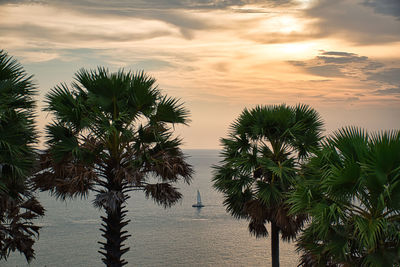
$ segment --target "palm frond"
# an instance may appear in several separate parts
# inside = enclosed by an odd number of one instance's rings
[[[302,202],[304,204],[294,204],[292,210],[299,211],[303,208],[310,216],[311,221],[304,230],[299,239],[299,249],[303,251],[303,262],[311,259],[317,264],[325,265],[339,264],[349,264],[359,266],[380,266],[384,262],[389,266],[398,265],[400,261],[400,251],[394,248],[400,246],[400,236],[395,234],[399,229],[398,218],[396,214],[400,214],[400,205],[394,204],[393,200],[399,201],[399,176],[398,172],[400,164],[398,152],[400,139],[397,132],[386,132],[370,135],[364,130],[353,127],[346,127],[336,132],[324,142],[321,151],[317,152],[307,165],[304,174],[308,176],[305,184],[296,185],[295,190],[289,197],[289,203]]]
[[[98,183],[98,176],[93,166],[87,165],[83,162],[75,161],[71,161],[72,157],[66,157],[61,161],[53,161],[52,154],[48,152],[41,156],[42,165],[45,169],[35,174],[35,175],[32,179],[35,188],[44,191],[49,191],[58,198],[62,199],[80,197],[86,197],[91,189]]]
[[[23,254],[29,263],[34,257],[34,252],[33,245],[35,241],[34,238],[38,238],[40,226],[34,225],[32,221],[44,215],[44,209],[35,197],[29,196],[18,195],[18,198],[12,198],[4,193],[0,193],[0,260],[3,259],[7,260],[11,252],[17,250]]]
[[[163,206],[165,208],[169,207],[173,205],[179,201],[182,197],[182,195],[176,188],[172,186],[168,183],[158,183],[156,184],[150,184],[146,185],[144,189],[146,198],[147,198],[151,197],[154,201],[156,203]]]
[[[98,208],[100,209],[104,209],[112,213],[116,212],[117,210],[121,205],[121,204],[125,202],[126,198],[122,192],[120,191],[106,191],[102,190],[102,191],[98,193],[93,201],[93,205]]]
[[[179,103],[179,100],[170,97],[164,96],[159,102],[156,108],[156,112],[152,118],[153,121],[160,122],[164,122],[176,124],[176,123],[185,124],[187,125],[188,121],[189,112],[188,110],[184,108],[183,103]]]
[[[176,123],[187,123],[189,113],[177,99],[163,96],[155,84],[155,79],[141,71],[135,73],[121,69],[113,73],[103,66],[93,70],[80,69],[76,74],[74,81],[70,87],[64,84],[57,85],[47,96],[47,110],[54,115],[54,121],[46,127],[47,133],[46,152],[41,158],[41,167],[33,179],[35,188],[50,192],[57,197],[62,199],[87,196],[91,190],[96,192],[95,206],[105,210],[107,216],[102,218],[104,223],[102,230],[108,242],[102,244],[103,261],[108,265],[122,266],[128,263],[120,257],[129,249],[122,247],[122,242],[129,236],[120,231],[129,222],[124,220],[123,202],[131,191],[142,190],[157,203],[166,207],[173,205],[181,198],[181,194],[170,184],[181,180],[190,183],[194,169],[186,161],[186,157],[180,149],[181,140],[173,136],[173,129],[170,125]],[[162,183],[148,184],[155,176]]]
[[[36,153],[35,149],[37,134],[34,124],[35,114],[34,110],[36,102],[33,98],[37,91],[32,76],[28,76],[21,65],[4,51],[0,49],[0,259],[7,259],[11,252],[18,251],[25,255],[29,263],[34,257],[33,243],[38,236],[40,227],[34,224],[34,220],[44,215],[44,209],[32,194],[31,189],[28,185],[30,177],[34,171],[36,163]]]

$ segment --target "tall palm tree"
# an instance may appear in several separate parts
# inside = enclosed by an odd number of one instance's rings
[[[400,260],[400,131],[384,132],[371,135],[358,128],[349,127],[339,130],[324,142],[321,150],[310,161],[304,169],[304,178],[296,187],[289,199],[292,213],[308,213],[310,217],[310,222],[300,236],[298,244],[299,250],[303,253],[301,265],[306,266],[399,266]]]
[[[28,262],[34,258],[34,251],[32,247],[34,243],[34,238],[38,236],[39,227],[33,223],[34,219],[44,215],[44,209],[33,195],[29,183],[29,178],[34,170],[36,158],[34,148],[36,141],[36,132],[34,126],[34,114],[35,102],[33,98],[36,89],[31,76],[27,75],[21,65],[4,51],[0,49],[0,259],[6,259],[12,251],[17,250],[25,255]]]
[[[232,124],[229,138],[222,139],[223,148],[221,165],[215,167],[215,174],[213,179],[215,188],[223,193],[225,198],[224,204],[229,212],[236,218],[244,218],[249,220],[249,231],[257,237],[267,236],[268,232],[265,225],[267,221],[271,223],[271,244],[272,266],[275,267],[279,266],[279,232],[283,239],[288,240],[295,237],[303,221],[303,216],[288,215],[289,206],[285,202],[287,193],[292,187],[296,179],[296,171],[298,164],[308,156],[311,150],[317,147],[321,138],[322,122],[317,112],[306,105],[298,105],[293,107],[282,104],[273,106],[259,106],[250,110],[245,109],[236,121]]]
[[[125,219],[128,193],[132,191],[144,191],[146,196],[151,198],[157,203],[166,207],[175,204],[182,196],[172,184],[181,180],[190,183],[193,168],[185,162],[185,157],[179,147],[181,140],[173,136],[173,125],[178,124],[187,124],[188,111],[176,99],[162,95],[155,84],[155,80],[143,72],[132,73],[121,70],[111,74],[106,68],[100,68],[90,71],[83,69],[77,72],[71,87],[61,84],[55,87],[46,97],[48,111],[54,115],[54,121],[47,126],[47,150],[42,156],[42,172],[38,173],[34,179],[37,187],[43,190],[48,190],[61,199],[86,196],[91,191],[95,193],[94,205],[104,210],[107,215],[101,217],[103,222],[101,230],[106,242],[99,242],[102,246],[99,252],[104,256],[103,261],[107,266],[122,266],[128,263],[120,257],[129,250],[122,243],[130,236],[122,229],[130,222]]]

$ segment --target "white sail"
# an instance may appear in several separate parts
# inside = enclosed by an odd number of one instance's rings
[[[205,206],[202,204],[200,193],[198,189],[197,191],[197,203],[192,205],[192,207],[201,208]]]
[[[201,206],[201,198],[199,190],[197,190],[197,204],[200,204]]]

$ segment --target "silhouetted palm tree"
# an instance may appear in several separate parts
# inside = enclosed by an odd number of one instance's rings
[[[227,209],[234,217],[249,219],[249,231],[257,237],[267,236],[268,232],[265,226],[267,222],[271,222],[271,241],[272,263],[273,267],[279,266],[279,232],[284,240],[295,237],[297,232],[302,225],[304,216],[288,216],[288,206],[285,202],[287,193],[292,187],[296,179],[296,170],[300,161],[306,158],[311,150],[317,147],[321,138],[322,122],[317,112],[306,105],[298,105],[294,107],[283,105],[276,106],[259,106],[250,110],[245,109],[231,127],[230,137],[222,140],[223,150],[222,155],[223,159],[220,166],[215,166],[214,187],[223,193],[225,198],[224,203]]]
[[[321,151],[316,154],[304,168],[304,179],[299,183],[291,194],[289,201],[292,213],[310,213],[310,222],[300,236],[298,243],[299,250],[303,252],[301,265],[306,266],[398,266],[400,262],[400,137],[400,131],[383,132],[371,136],[361,129],[355,128],[343,128],[334,134],[324,142]]]
[[[44,209],[32,194],[29,185],[29,178],[34,170],[36,159],[34,148],[36,141],[36,132],[34,126],[34,112],[35,102],[33,98],[35,91],[35,86],[32,81],[32,76],[28,76],[20,64],[5,52],[0,49],[0,259],[6,259],[12,251],[18,250],[25,255],[28,262],[34,258],[34,251],[32,247],[34,243],[34,238],[38,235],[39,227],[33,224],[33,220],[44,215]]]
[[[132,191],[144,191],[146,196],[165,207],[171,206],[181,198],[181,194],[170,184],[183,180],[189,184],[193,169],[185,161],[185,157],[179,147],[181,141],[173,136],[173,124],[187,124],[188,111],[174,98],[163,96],[155,84],[155,80],[142,72],[135,73],[120,71],[112,73],[102,67],[91,71],[81,69],[75,76],[75,81],[70,89],[65,83],[55,87],[47,96],[47,110],[54,115],[54,120],[47,128],[47,151],[42,157],[42,172],[35,177],[36,186],[42,190],[49,190],[59,198],[85,196],[92,190],[96,195],[93,205],[105,210],[106,216],[101,218],[104,223],[101,230],[107,242],[99,242],[102,246],[100,253],[104,255],[103,262],[108,266],[122,266],[128,263],[120,257],[130,249],[123,247],[123,242],[130,236],[122,229],[130,222],[125,219],[127,194]]]

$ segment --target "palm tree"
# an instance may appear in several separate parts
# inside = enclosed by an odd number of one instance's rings
[[[36,159],[34,148],[36,141],[36,132],[34,126],[34,114],[35,102],[33,98],[36,89],[31,76],[27,75],[21,65],[4,51],[0,49],[0,259],[7,259],[11,251],[17,250],[25,255],[28,262],[34,258],[34,251],[32,247],[34,243],[34,238],[38,236],[39,227],[33,224],[33,220],[44,215],[44,209],[33,195],[29,183],[29,178],[34,170]]]
[[[292,107],[283,104],[274,106],[258,106],[251,110],[245,109],[236,121],[232,124],[229,138],[222,139],[223,148],[221,165],[215,167],[215,174],[213,179],[215,188],[224,194],[224,204],[229,212],[236,218],[244,218],[249,220],[249,231],[257,237],[266,237],[268,233],[265,224],[271,222],[271,244],[272,266],[275,267],[279,266],[279,232],[283,239],[288,240],[295,237],[303,222],[303,216],[288,215],[289,206],[285,202],[287,193],[292,187],[296,178],[296,170],[299,163],[307,157],[312,149],[317,147],[321,138],[322,122],[317,112],[306,105],[299,105]]]
[[[130,236],[123,229],[129,222],[126,218],[126,202],[130,191],[144,191],[146,196],[151,198],[157,203],[166,207],[175,204],[182,196],[172,184],[181,180],[190,183],[193,168],[185,162],[185,157],[179,147],[181,140],[172,136],[174,124],[187,124],[188,112],[177,99],[163,96],[155,84],[155,80],[142,72],[132,73],[121,70],[111,74],[106,68],[100,68],[90,71],[82,69],[76,73],[72,87],[62,84],[55,87],[46,97],[47,105],[46,110],[54,114],[54,121],[47,126],[47,150],[42,156],[42,172],[38,173],[34,179],[36,186],[42,190],[48,190],[59,198],[86,197],[90,190],[95,193],[94,205],[105,211],[106,216],[100,216],[103,222],[101,230],[106,241],[99,242],[102,246],[99,252],[104,256],[103,261],[107,266],[122,266],[128,263],[120,257],[129,250],[122,243]]]
[[[321,150],[312,158],[303,170],[303,179],[292,193],[288,201],[291,205],[291,214],[308,213],[310,217],[309,223],[300,236],[297,248],[303,253],[301,265],[306,266],[399,266],[400,260],[400,131],[384,132],[371,135],[358,128],[343,128],[335,133],[324,142]]]

